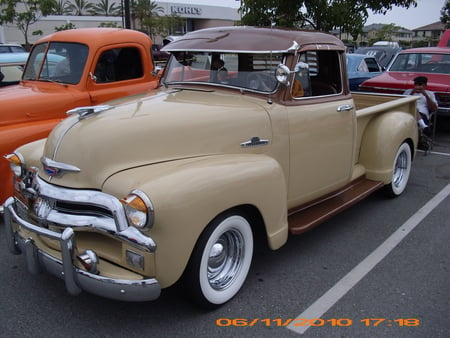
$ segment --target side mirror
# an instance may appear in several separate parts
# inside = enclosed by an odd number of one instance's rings
[[[160,76],[160,73],[162,69],[163,68],[159,66],[155,66],[154,69],[151,74],[154,76]]]
[[[299,62],[295,65],[294,72],[296,73],[306,70],[310,69],[309,68],[309,65],[307,63],[303,62]]]

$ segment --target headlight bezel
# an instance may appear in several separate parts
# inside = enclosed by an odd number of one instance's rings
[[[10,168],[14,176],[18,178],[24,178],[26,173],[26,166],[24,156],[19,152],[16,151],[12,153],[4,156],[4,157],[9,163]]]
[[[133,190],[126,196],[120,200],[123,206],[126,218],[129,225],[134,227],[140,230],[148,230],[153,226],[155,218],[153,204],[148,196],[142,191],[138,189]]]

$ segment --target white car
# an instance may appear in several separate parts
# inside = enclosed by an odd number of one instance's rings
[[[7,85],[16,84],[21,80],[23,69],[27,61],[29,53],[25,52],[18,52],[16,53],[0,53],[0,87],[7,86]]]

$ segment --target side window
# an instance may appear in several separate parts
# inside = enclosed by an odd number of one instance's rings
[[[94,74],[97,83],[107,83],[138,78],[143,77],[143,69],[141,56],[139,50],[133,47],[129,47],[125,48],[117,48],[105,51],[101,54],[95,67]]]
[[[381,71],[375,59],[369,59],[371,58],[367,59],[366,58],[366,62],[368,69],[369,72],[379,72]]]
[[[292,86],[292,97],[297,98],[311,96],[316,96],[333,95],[341,92],[342,87],[341,71],[339,53],[336,51],[309,51],[300,55],[298,61]]]

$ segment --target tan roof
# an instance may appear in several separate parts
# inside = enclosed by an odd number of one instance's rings
[[[233,27],[219,27],[206,29],[190,32],[167,45],[162,49],[168,51],[178,51],[193,50],[197,51],[238,52],[252,52],[256,53],[275,52],[285,52],[303,49],[313,49],[307,47],[313,45],[315,49],[319,48],[321,49],[346,50],[342,41],[330,34],[314,31],[277,29],[254,27],[237,26]]]

